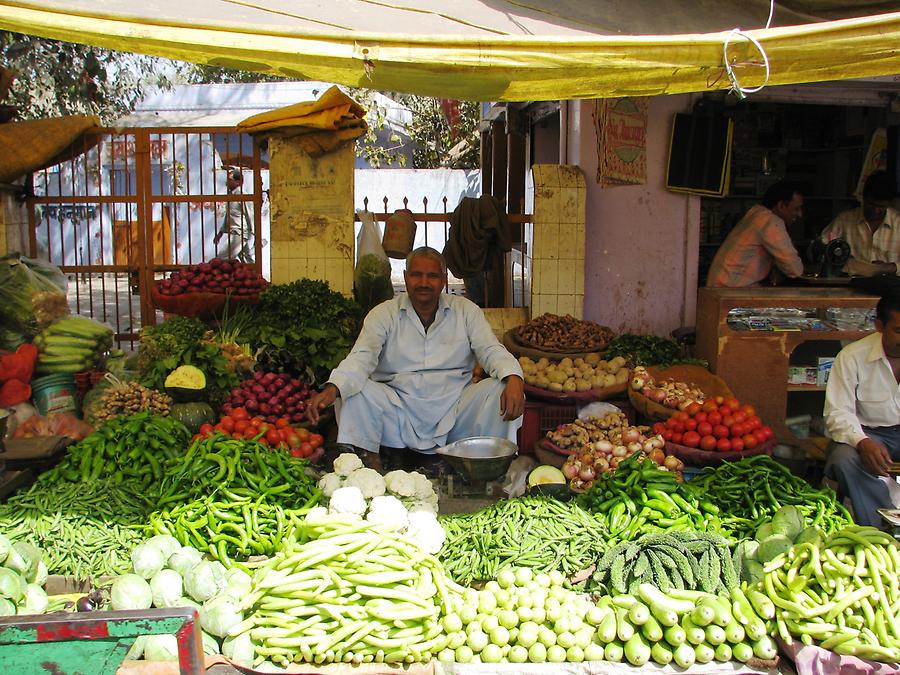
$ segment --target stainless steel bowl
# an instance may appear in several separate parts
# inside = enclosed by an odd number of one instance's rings
[[[507,471],[518,450],[517,445],[504,438],[482,436],[458,440],[436,450],[436,452],[446,458],[449,464],[470,480],[483,481],[492,480],[504,475]]]

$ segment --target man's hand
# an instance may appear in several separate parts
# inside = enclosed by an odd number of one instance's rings
[[[506,385],[500,397],[500,412],[505,421],[512,421],[523,415],[525,398],[524,393],[524,382],[521,377],[515,375],[511,375],[506,378]]]
[[[306,409],[306,418],[313,424],[319,423],[320,412],[334,403],[339,393],[338,389],[335,385],[328,383],[324,388],[309,399]]]
[[[889,468],[892,460],[886,448],[879,442],[873,439],[866,437],[857,444],[857,449],[864,467],[874,475],[889,476]]]
[[[214,245],[218,245],[219,241],[220,241],[223,234],[222,230],[215,235],[215,236],[213,240]]]

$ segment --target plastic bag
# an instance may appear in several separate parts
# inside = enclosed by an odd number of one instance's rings
[[[31,259],[17,254],[11,254],[0,259],[0,306],[4,307],[4,311],[0,317],[0,325],[10,330],[20,332],[30,337],[34,336],[38,330],[33,302],[35,295],[39,293],[65,293],[67,284],[65,277],[56,267],[45,262]]]
[[[357,260],[354,276],[354,297],[366,313],[380,302],[393,298],[394,292],[391,277],[391,265],[381,243],[381,235],[372,213],[367,211],[359,211],[358,216],[362,225],[357,241]]]

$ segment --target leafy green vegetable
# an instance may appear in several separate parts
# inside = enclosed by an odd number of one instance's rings
[[[367,311],[384,301],[393,298],[394,291],[391,279],[391,268],[388,260],[374,254],[360,255],[354,274],[354,297],[363,309]]]
[[[253,320],[243,335],[259,353],[258,360],[267,370],[290,372],[315,382],[321,382],[350,350],[359,332],[361,313],[359,306],[352,300],[331,289],[327,283],[318,280],[302,279],[286,284],[269,286],[261,295],[259,305],[241,310],[251,312]]]
[[[704,360],[685,357],[681,346],[676,341],[655,336],[638,335],[625,333],[612,340],[606,349],[604,358],[609,359],[619,356],[623,357],[633,365],[655,366],[666,367],[678,364],[692,364],[707,367],[708,363]]]
[[[175,316],[156,326],[147,326],[140,330],[141,339],[138,357],[138,368],[141,375],[140,383],[152,389],[163,390],[166,378],[175,368],[184,365],[194,365],[206,375],[207,387],[201,396],[202,400],[217,406],[228,392],[240,382],[240,376],[234,373],[218,345],[204,339],[207,329],[204,323],[197,319]]]

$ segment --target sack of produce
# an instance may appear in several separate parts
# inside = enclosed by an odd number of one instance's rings
[[[66,288],[66,279],[56,267],[48,263],[32,259],[13,253],[0,259],[0,306],[4,307],[0,320],[0,326],[7,330],[16,332],[28,337],[35,335],[40,324],[36,315],[35,299],[45,298],[42,294],[64,295]]]
[[[357,262],[354,274],[354,296],[365,312],[381,302],[392,298],[394,294],[391,278],[391,266],[382,246],[380,232],[374,220],[374,214],[367,211],[358,211],[362,225],[357,241]]]

